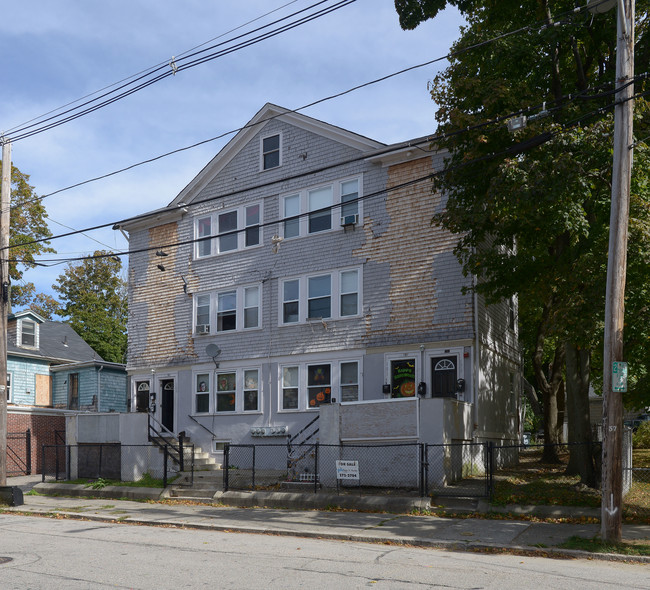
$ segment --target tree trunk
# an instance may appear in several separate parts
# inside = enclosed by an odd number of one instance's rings
[[[596,487],[596,473],[592,450],[592,438],[589,411],[590,353],[589,349],[579,348],[575,343],[565,342],[567,403],[569,434],[569,447],[570,457],[567,469],[567,474],[580,474],[581,483],[590,487]]]
[[[541,392],[544,406],[544,433],[545,443],[542,461],[550,463],[560,463],[557,445],[561,442],[561,424],[558,419],[558,394],[562,395],[562,370],[564,362],[564,348],[560,346],[556,347],[553,360],[548,367],[548,378],[545,372],[544,361],[544,349],[546,330],[548,326],[548,318],[552,302],[550,300],[545,306],[542,313],[542,317],[538,326],[536,345],[532,361],[538,387]],[[559,403],[563,409],[563,398]]]

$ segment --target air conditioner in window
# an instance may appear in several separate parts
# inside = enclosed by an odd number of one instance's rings
[[[210,326],[208,325],[197,325],[196,330],[197,334],[209,334],[210,332]]]
[[[344,226],[349,226],[356,225],[358,222],[358,214],[353,214],[349,215],[343,216],[341,218],[341,226],[346,227]]]

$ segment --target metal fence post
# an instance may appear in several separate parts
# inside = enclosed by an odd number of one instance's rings
[[[184,460],[183,439],[183,432],[179,433],[179,460],[180,472],[184,471]]]
[[[428,447],[427,443],[419,443],[420,451],[420,497],[425,497],[427,493],[428,489]]]
[[[319,444],[317,441],[315,444],[314,468],[314,493],[318,493],[318,488],[319,466]]]
[[[255,481],[256,459],[256,445],[251,445],[253,446],[252,467],[252,472],[251,476],[252,478],[251,485],[251,489],[255,491]]]
[[[67,460],[66,461],[66,478],[69,482],[71,479],[71,445],[66,445],[65,449],[66,449]],[[77,458],[78,456],[78,451],[77,453]]]
[[[32,470],[31,467],[32,462],[31,457],[31,429],[28,428],[26,432],[25,442],[26,446],[26,475],[31,475]]]
[[[168,452],[167,447],[165,444],[164,451],[164,459],[163,480],[163,487],[166,488],[167,486],[167,480],[168,458]]]
[[[230,446],[228,442],[224,446],[224,456],[225,470],[222,465],[223,473],[223,491],[227,492],[229,488],[229,462]]]
[[[486,490],[488,499],[490,501],[492,500],[493,492],[493,485],[494,463],[494,442],[488,442],[486,447],[487,459],[488,470],[487,487],[488,489]]]
[[[45,446],[43,443],[42,448],[42,468],[41,466],[42,472],[42,482],[45,482],[46,466],[46,457]]]
[[[55,481],[59,481],[59,464],[58,447],[55,446]]]
[[[103,444],[100,443],[99,448],[99,459],[98,472],[97,476],[98,478],[102,477],[102,472],[103,452]]]

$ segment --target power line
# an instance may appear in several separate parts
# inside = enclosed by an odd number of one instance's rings
[[[168,62],[164,61],[99,89],[38,116],[37,116],[4,131],[7,134],[15,130],[19,130],[32,123],[40,120],[61,110],[109,89],[113,87],[155,70],[161,66],[167,66]],[[291,1],[279,7],[248,21],[190,49],[184,51],[178,54],[179,57],[183,56],[200,48],[244,27],[283,9],[284,8],[299,1],[300,0],[291,0]]]
[[[403,74],[444,60],[456,55],[518,33],[530,29],[530,25],[462,49],[400,70],[361,84],[340,92],[317,100],[292,110],[288,110],[284,113],[297,113],[327,101],[335,99],[361,89]],[[246,125],[239,128],[222,133],[216,136],[179,148],[130,165],[114,171],[70,185],[16,206],[21,206],[41,201],[46,198],[90,183],[105,179],[110,177],[156,161],[218,140],[248,128],[253,125]],[[277,115],[256,123],[256,125],[269,121],[283,115]],[[569,100],[578,95],[568,95]]]
[[[498,157],[511,155],[530,150],[579,125],[586,119],[597,115],[616,106],[616,102],[607,106],[596,109],[569,124],[563,124],[559,130],[544,133],[531,140],[526,140],[498,152],[492,153],[437,171],[407,182],[367,194],[345,203],[359,202],[386,194],[391,191],[399,190],[428,180],[432,180],[437,176]],[[117,257],[157,250],[162,250],[195,243],[228,235],[232,235],[244,232],[246,228],[236,230],[212,236],[203,236],[181,241],[119,252],[113,252],[103,255],[58,259],[40,260],[34,263],[43,266],[49,266],[95,258]],[[263,228],[281,223],[289,219],[297,219],[305,217],[316,212],[312,211],[287,218],[277,219],[259,224],[255,227]],[[53,237],[54,239],[110,226],[120,222],[113,222]],[[20,246],[46,241],[46,238],[9,246],[10,249]],[[627,100],[632,100],[650,94],[650,90],[633,95]],[[342,203],[318,211],[325,211],[342,207]],[[425,140],[431,142],[436,141],[436,136]],[[23,262],[17,259],[9,259],[15,262]],[[401,144],[397,149],[406,149]],[[158,211],[150,215],[163,213]],[[283,182],[288,179],[284,179],[276,182]],[[252,190],[248,188],[240,192]],[[204,203],[212,199],[199,202]],[[466,132],[461,130],[457,133]]]
[[[133,80],[76,107],[66,110],[59,114],[42,120],[38,128],[36,123],[14,130],[14,134],[11,139],[13,143],[54,128],[100,109],[139,91],[180,71],[194,67],[258,43],[293,29],[354,3],[357,0],[341,0],[333,6],[322,8],[315,12],[301,17],[290,23],[282,25],[275,29],[261,34],[256,37],[207,55],[184,64],[177,63],[195,57],[207,51],[227,44],[279,23],[316,7],[331,0],[320,0],[319,2],[299,11],[229,40],[191,54],[174,61],[174,67],[170,67],[171,64],[159,65],[147,73],[139,76]],[[123,92],[113,96],[118,90]],[[136,86],[130,87],[137,82],[141,82]],[[155,74],[154,78],[146,79]],[[105,98],[102,102],[96,102]],[[84,107],[88,107],[80,111]]]

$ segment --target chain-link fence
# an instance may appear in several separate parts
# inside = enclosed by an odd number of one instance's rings
[[[449,497],[488,497],[490,492],[489,484],[490,462],[489,445],[485,443],[454,443],[442,445],[425,445],[426,457],[425,483],[424,487],[432,496]]]
[[[156,445],[122,445],[118,443],[90,443],[74,445],[42,445],[42,481],[74,481],[80,479],[105,479],[126,482],[136,482],[145,479],[153,479],[162,480],[164,485],[175,478],[182,471],[190,474],[186,481],[186,485],[191,485],[194,468],[194,445],[183,445],[182,461],[177,453]]]
[[[404,494],[416,494],[424,496],[428,493],[427,480],[427,445],[417,443],[381,445],[363,445],[357,444],[331,445],[315,444],[228,445],[225,450],[224,489],[259,490],[299,489],[303,491],[336,490],[363,493],[387,493],[396,490]]]

